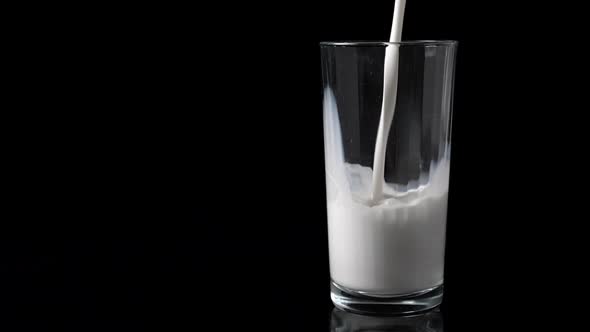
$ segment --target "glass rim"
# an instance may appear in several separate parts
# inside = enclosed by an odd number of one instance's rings
[[[358,46],[362,47],[381,46],[389,46],[393,45],[406,46],[453,46],[458,44],[458,41],[454,40],[414,40],[410,41],[393,42],[381,41],[325,41],[319,42],[320,46],[328,46],[332,47],[341,46],[345,47]]]

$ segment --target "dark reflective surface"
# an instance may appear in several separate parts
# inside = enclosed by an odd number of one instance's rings
[[[330,332],[359,332],[363,331],[412,332],[443,332],[443,319],[442,315],[438,309],[433,311],[418,315],[408,316],[370,316],[351,313],[334,308],[331,315]]]

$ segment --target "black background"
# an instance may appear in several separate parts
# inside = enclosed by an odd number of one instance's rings
[[[214,5],[145,4],[74,9],[76,14],[45,15],[44,8],[34,10],[45,22],[37,26],[14,25],[28,34],[22,41],[20,73],[12,87],[36,92],[19,94],[18,129],[7,145],[14,150],[14,189],[7,203],[18,210],[8,232],[3,232],[6,260],[5,316],[18,319],[21,329],[57,327],[64,330],[141,330],[157,327],[186,330],[328,331],[330,314],[329,279],[325,202],[319,41],[331,40],[385,40],[389,35],[393,1],[327,2],[221,3]],[[568,220],[566,215],[552,212],[556,200],[543,199],[541,193],[559,187],[566,175],[552,166],[554,162],[572,165],[568,145],[556,142],[569,129],[558,129],[561,122],[574,120],[570,97],[560,91],[574,89],[548,61],[558,62],[569,46],[556,46],[546,18],[559,12],[541,3],[504,4],[510,9],[502,13],[499,2],[408,0],[402,39],[452,39],[460,41],[456,72],[452,160],[445,276],[444,322],[446,332],[528,327],[537,320],[528,317],[557,309],[545,297],[546,280],[567,262],[551,255],[560,235],[546,220]]]

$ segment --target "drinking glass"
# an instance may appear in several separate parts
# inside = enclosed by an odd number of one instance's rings
[[[331,298],[337,308],[364,313],[411,313],[431,309],[441,303],[443,293],[444,255],[451,144],[451,123],[455,59],[457,41],[409,41],[396,43],[378,42],[324,42],[320,44],[322,65],[325,160],[331,289]],[[377,135],[381,116],[384,91],[384,81],[387,77],[385,64],[387,52],[397,54],[397,84],[386,84],[385,93],[397,92],[391,127],[385,145],[384,174],[382,180],[382,195],[373,195],[373,174]]]

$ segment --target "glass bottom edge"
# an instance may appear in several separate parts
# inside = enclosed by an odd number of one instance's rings
[[[354,313],[364,314],[387,315],[403,315],[414,314],[428,311],[437,307],[442,303],[443,293],[443,285],[410,294],[389,297],[379,296],[371,296],[365,293],[356,292],[348,289],[337,284],[331,280],[331,299],[333,303],[337,308]]]

